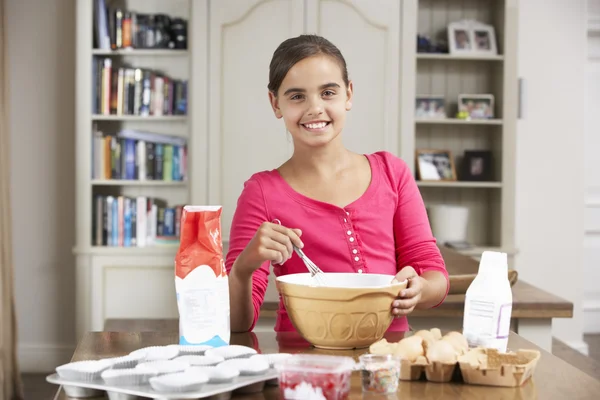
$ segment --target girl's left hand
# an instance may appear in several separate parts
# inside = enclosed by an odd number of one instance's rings
[[[392,316],[397,317],[406,316],[412,312],[420,301],[423,287],[422,279],[411,266],[406,266],[397,273],[394,279],[399,282],[406,280],[408,280],[407,288],[400,291],[396,300],[392,304]]]

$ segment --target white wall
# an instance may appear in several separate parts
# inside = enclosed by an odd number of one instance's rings
[[[574,302],[574,319],[556,319],[553,324],[553,335],[578,349],[588,351],[582,339],[583,325],[582,302],[583,283],[584,197],[584,163],[583,159],[584,137],[583,101],[584,97],[586,44],[586,0],[567,0],[549,2],[545,0],[519,1],[519,75],[526,80],[525,116],[518,124],[517,139],[516,241],[519,252],[515,262],[522,279]]]
[[[588,4],[588,57],[586,65],[586,100],[585,159],[585,181],[586,185],[585,206],[584,275],[585,279],[583,305],[584,317],[584,333],[600,333],[600,289],[597,284],[600,280],[600,171],[598,164],[600,149],[600,115],[597,110],[600,110],[600,0],[590,0]]]
[[[59,363],[69,361],[74,349],[74,261],[71,250],[74,240],[74,52],[74,0],[5,0],[6,11],[8,56],[10,78],[11,182],[16,301],[18,324],[18,353],[23,371],[52,371]]]

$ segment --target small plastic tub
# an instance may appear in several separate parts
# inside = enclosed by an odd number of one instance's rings
[[[295,354],[283,360],[276,362],[274,366],[279,371],[279,386],[282,397],[288,399],[326,398],[328,400],[338,400],[347,399],[349,395],[351,374],[356,365],[351,357],[308,354]]]
[[[359,366],[361,370],[362,386],[363,392],[368,393],[374,393],[387,394],[394,393],[398,390],[398,386],[400,374],[400,357],[392,355],[363,354],[359,358]]]

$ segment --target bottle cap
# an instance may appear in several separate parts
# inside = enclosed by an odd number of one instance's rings
[[[482,254],[479,267],[479,273],[490,273],[494,274],[497,273],[506,275],[508,271],[507,253],[502,252],[488,251],[484,251]]]

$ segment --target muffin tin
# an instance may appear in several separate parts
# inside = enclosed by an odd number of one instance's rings
[[[62,385],[67,396],[74,398],[87,398],[99,396],[106,392],[110,400],[158,399],[165,400],[208,398],[222,400],[230,398],[233,393],[253,393],[262,391],[266,385],[278,385],[278,373],[273,367],[273,362],[289,355],[281,353],[264,355],[258,354],[253,348],[239,345],[231,345],[212,348],[169,345],[138,349],[125,356],[119,357],[73,362],[57,367],[55,373],[47,376],[46,380],[50,383]]]

